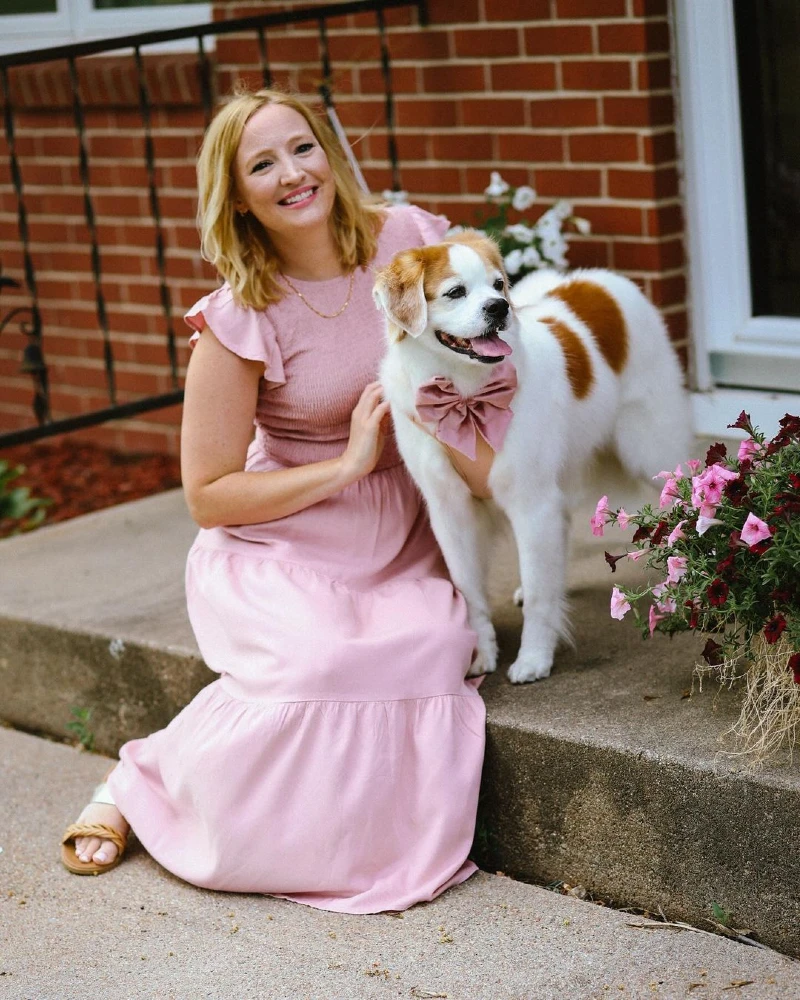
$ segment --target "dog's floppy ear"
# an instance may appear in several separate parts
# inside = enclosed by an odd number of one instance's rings
[[[420,336],[427,325],[427,303],[424,291],[424,259],[417,250],[409,250],[396,255],[390,264],[378,271],[373,290],[373,296],[378,307],[382,309],[389,320],[388,333],[391,340],[398,341],[407,333],[414,337]]]

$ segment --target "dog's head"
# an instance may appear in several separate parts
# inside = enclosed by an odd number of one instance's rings
[[[473,230],[466,230],[440,244],[412,249],[397,254],[389,264],[377,273],[373,294],[376,302],[388,318],[387,331],[390,342],[400,341],[407,335],[418,339],[433,351],[454,353],[470,364],[495,364],[511,353],[511,347],[498,335],[506,329],[513,315],[508,293],[508,283],[499,249],[491,239]]]

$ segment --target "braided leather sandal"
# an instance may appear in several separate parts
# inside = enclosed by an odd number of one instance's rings
[[[61,861],[70,872],[80,875],[95,875],[111,870],[119,864],[126,848],[128,836],[115,828],[104,824],[78,822],[67,827],[61,842]],[[75,840],[80,837],[96,837],[113,842],[118,849],[117,857],[103,865],[91,860],[84,862],[77,857]],[[90,803],[115,804],[106,783],[102,782],[94,790]]]

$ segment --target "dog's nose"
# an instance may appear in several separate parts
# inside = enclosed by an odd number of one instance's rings
[[[509,303],[503,298],[496,298],[486,303],[483,308],[485,313],[488,318],[494,321],[500,321],[506,318],[509,310]]]

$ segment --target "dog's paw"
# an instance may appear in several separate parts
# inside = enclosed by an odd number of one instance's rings
[[[492,673],[496,670],[498,655],[498,646],[493,632],[479,642],[476,656],[468,671],[467,676],[473,677],[485,674]]]
[[[513,602],[515,606],[519,607],[523,607],[524,599],[522,587],[518,587],[515,591],[513,597]]]
[[[552,657],[545,654],[525,654],[518,657],[508,670],[508,677],[512,683],[526,683],[549,677],[552,667]]]

